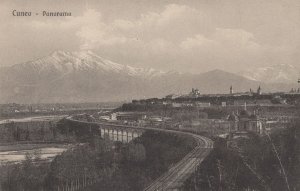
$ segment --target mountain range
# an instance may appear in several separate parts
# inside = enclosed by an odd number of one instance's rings
[[[181,94],[187,93],[193,88],[197,88],[203,93],[228,93],[231,84],[235,91],[247,91],[251,88],[256,89],[260,84],[264,91],[286,91],[298,86],[293,81],[296,74],[291,79],[287,68],[282,66],[283,70],[266,68],[255,71],[247,71],[236,74],[227,72],[220,70],[215,70],[199,74],[180,73],[175,71],[166,72],[153,69],[138,68],[116,63],[101,57],[90,51],[71,52],[61,51],[56,51],[49,55],[39,59],[7,67],[0,68],[0,103],[9,103],[13,102],[22,103],[38,103],[61,102],[86,102],[119,101],[157,97],[162,97],[170,93]],[[277,74],[278,78],[274,78]]]

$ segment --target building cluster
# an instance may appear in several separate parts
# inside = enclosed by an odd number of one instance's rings
[[[110,122],[126,124],[132,125],[143,126],[147,125],[156,126],[163,124],[168,123],[171,121],[171,118],[159,116],[160,115],[150,115],[149,113],[143,112],[112,112],[114,113],[110,113],[107,115],[103,115],[98,118],[101,120],[108,121]]]
[[[199,89],[196,89],[192,88],[192,90],[188,95],[189,97],[194,98],[198,98],[200,96],[200,92]]]
[[[257,96],[262,95],[262,89],[260,85],[255,92],[251,89],[249,91],[245,92],[234,92],[234,89],[232,85],[229,88],[229,93],[227,94],[200,94],[200,91],[197,89],[192,88],[191,92],[189,94],[178,96],[174,98],[174,97],[166,96],[166,98],[173,98],[173,99],[178,98],[206,98],[204,97],[214,98],[219,97],[217,98],[228,97],[233,97],[237,98],[241,96]],[[174,95],[173,93],[172,95]]]
[[[235,93],[232,86],[229,86],[229,94],[210,94],[202,95],[198,89],[192,89],[191,92],[185,95],[178,95],[172,94],[161,99],[155,98],[140,100],[133,100],[132,103],[122,105],[125,112],[126,111],[166,111],[173,108],[175,112],[181,109],[189,110],[190,108],[209,113],[211,111],[217,112],[222,111],[225,115],[220,118],[224,121],[216,122],[216,118],[198,119],[184,126],[186,129],[188,125],[194,130],[198,128],[205,131],[213,131],[214,134],[226,133],[233,134],[251,132],[259,134],[264,134],[280,128],[285,128],[290,119],[280,117],[274,120],[264,114],[271,112],[269,110],[274,111],[274,108],[279,108],[279,114],[275,116],[283,116],[285,111],[287,111],[294,107],[295,104],[300,104],[300,94],[280,93],[262,93],[262,89],[260,86],[254,91],[250,90],[249,92],[239,93]],[[208,125],[204,125],[203,121],[207,124]],[[231,114],[226,117],[226,114]]]
[[[242,110],[241,112],[234,113],[234,112],[230,115],[228,116],[228,120],[230,123],[229,132],[239,132],[244,131],[253,132],[259,134],[263,134],[264,132],[262,120],[259,117],[254,111],[254,113],[250,113],[250,112],[246,110]]]
[[[293,89],[295,88],[292,88],[289,93],[296,93],[300,94],[300,88],[296,89],[298,88]]]
[[[26,113],[33,112],[34,110],[35,109],[31,106],[22,104],[10,103],[8,104],[4,104],[0,105],[0,112],[3,113],[17,113],[21,112]]]
[[[163,98],[162,99],[154,98],[142,100],[133,100],[132,104],[143,105],[169,105],[175,107],[187,107],[192,106],[201,107],[220,106],[224,107],[231,106],[243,106],[244,104],[251,105],[270,106],[276,104],[288,104],[292,105],[296,104],[300,104],[300,93],[285,93],[281,92],[275,93],[262,93],[262,89],[260,85],[256,91],[250,90],[246,92],[234,92],[234,87],[230,86],[228,94],[200,94],[199,90],[193,88],[190,93],[183,95],[170,94]]]

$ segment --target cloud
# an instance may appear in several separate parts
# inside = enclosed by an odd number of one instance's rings
[[[165,27],[173,23],[174,22],[179,23],[185,20],[190,22],[193,20],[198,19],[201,15],[199,11],[188,6],[184,5],[172,4],[168,4],[165,8],[161,13],[149,13],[143,16],[139,23],[150,26],[154,25],[159,26]]]
[[[217,28],[215,32],[214,37],[218,42],[223,43],[229,44],[235,48],[250,49],[256,50],[256,49],[260,48],[260,45],[256,42],[253,34],[242,29],[231,29]]]
[[[87,9],[82,16],[70,17],[66,17],[66,19],[58,20],[60,21],[54,20],[49,20],[43,21],[39,20],[35,20],[27,24],[38,30],[51,30],[55,29],[64,30],[73,33],[78,37],[81,42],[81,49],[92,49],[98,46],[103,45],[112,45],[120,43],[125,43],[127,39],[123,36],[114,32],[114,27],[110,25],[103,22],[102,20],[102,16],[100,12],[93,9]]]
[[[266,53],[267,47],[260,44],[256,42],[253,34],[242,29],[238,29],[216,28],[212,33],[205,36],[201,34],[197,34],[191,37],[188,37],[180,43],[180,47],[183,51],[183,56],[186,61],[192,66],[197,66],[203,68],[207,68],[207,64],[213,66],[213,68],[217,68],[227,70],[240,70],[246,63],[250,65],[255,65],[258,63],[262,64],[259,60],[260,55]]]
[[[197,16],[197,11],[187,6],[171,4],[166,6],[164,10],[160,13],[150,12],[141,15],[139,19],[135,20],[131,20],[117,19],[110,23],[104,22],[101,13],[93,9],[89,9],[84,12],[82,16],[72,17],[58,23],[50,21],[47,22],[35,21],[30,24],[36,28],[53,28],[55,25],[66,30],[68,28],[73,28],[82,43],[81,48],[84,49],[95,49],[108,46],[111,47],[115,45],[119,46],[127,43],[132,46],[146,46],[155,51],[157,50],[153,48],[154,44],[161,50],[165,47],[165,44],[169,44],[166,39],[171,36],[175,41],[177,35],[173,35],[168,34],[168,30],[175,27],[174,25],[178,25],[176,30],[172,33],[179,31],[181,27],[178,23],[179,19],[187,21]],[[171,24],[173,27],[170,27]]]
[[[251,63],[267,62],[264,56],[270,57],[274,52],[272,48],[260,44],[255,38],[254,34],[241,28],[224,28],[211,26],[202,28],[207,22],[208,18],[205,13],[185,5],[171,4],[166,6],[161,12],[150,12],[142,14],[138,19],[116,19],[111,22],[104,21],[100,12],[92,9],[87,10],[82,16],[73,18],[65,21],[62,25],[71,27],[78,26],[76,33],[81,42],[81,49],[94,49],[108,57],[125,64],[135,65],[143,67],[149,67],[174,69],[196,71],[198,67],[206,70],[209,68],[208,63],[216,68],[231,69],[236,69],[241,68],[243,64],[253,62]]]
[[[80,17],[76,17],[62,24],[62,26],[74,26],[74,22],[81,26],[80,27],[76,34],[81,38],[84,43],[84,47],[96,48],[103,46],[109,46],[118,44],[131,43],[137,39],[142,43],[148,43],[154,40],[158,42],[158,39],[178,40],[178,35],[181,36],[188,30],[198,30],[194,27],[203,15],[195,9],[184,5],[171,4],[166,6],[162,12],[149,12],[140,16],[140,18],[133,20],[116,19],[110,23],[103,22],[101,13],[92,9],[88,10]]]
[[[209,39],[202,35],[203,34],[198,34],[193,37],[189,37],[181,42],[180,46],[181,48],[187,50],[202,47],[206,47],[212,45],[216,45],[217,42],[215,40]]]
[[[100,45],[102,45],[106,46],[106,45],[110,46],[115,44],[124,43],[128,40],[128,39],[121,34],[116,33],[114,30],[115,28],[111,25],[107,24],[102,21],[102,17],[101,13],[96,11],[97,10],[90,9],[86,11],[82,17],[74,18],[72,22],[76,22],[80,23],[80,28],[78,32],[76,33],[80,38],[83,43],[81,48],[88,49],[92,49]]]
[[[201,34],[197,34],[193,37],[189,37],[181,42],[180,47],[186,50],[204,48],[217,48],[226,50],[230,50],[237,49],[242,51],[243,50],[251,50],[256,51],[260,49],[261,47],[256,41],[255,43],[254,35],[251,33],[241,29],[234,29],[216,28],[214,32],[207,37]]]

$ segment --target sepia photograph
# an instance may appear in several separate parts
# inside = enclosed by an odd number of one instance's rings
[[[0,0],[0,191],[300,191],[300,0],[25,0]]]

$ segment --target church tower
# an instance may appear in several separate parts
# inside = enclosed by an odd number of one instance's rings
[[[230,89],[230,94],[233,94],[233,89],[231,84]]]
[[[257,90],[257,94],[260,95],[261,95],[261,87],[259,86]]]

